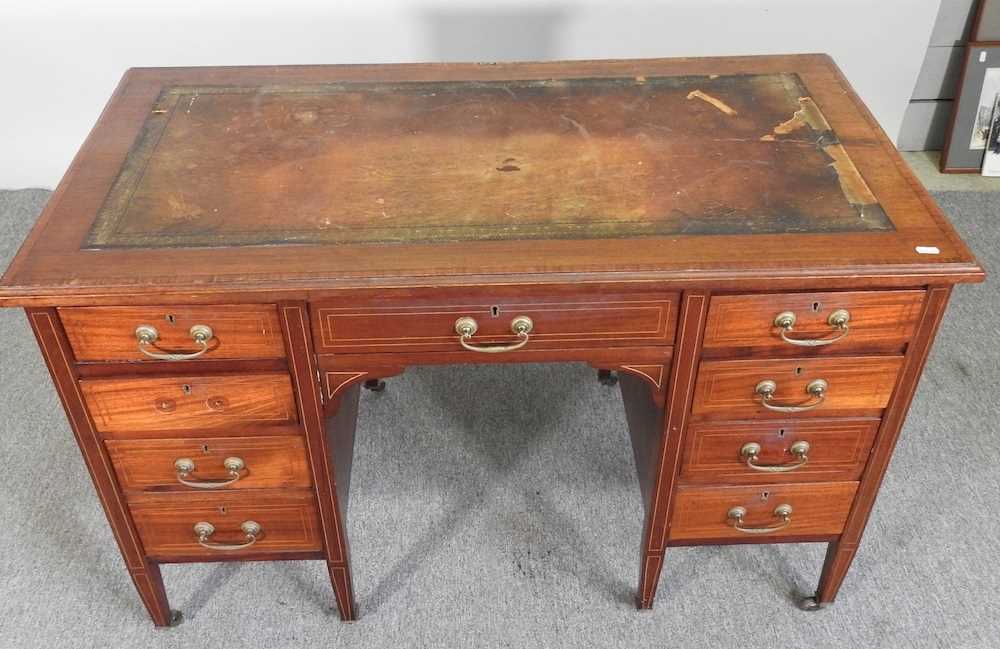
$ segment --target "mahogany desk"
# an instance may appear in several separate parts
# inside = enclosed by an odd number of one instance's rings
[[[830,546],[810,609],[832,602],[851,564],[954,283],[982,281],[984,273],[828,56],[800,56],[519,64],[130,69],[0,284],[0,305],[25,307],[130,574],[156,626],[173,622],[158,565],[167,562],[315,559],[326,560],[342,619],[356,618],[345,523],[359,387],[384,388],[380,380],[421,364],[585,361],[608,383],[619,374],[646,515],[638,572],[637,605],[651,607],[667,547],[691,544],[825,542]]]

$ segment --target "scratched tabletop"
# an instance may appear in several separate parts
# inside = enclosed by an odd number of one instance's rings
[[[592,78],[489,82],[338,83],[325,85],[167,87],[162,91],[86,239],[86,247],[231,246],[282,243],[394,242],[626,237],[675,234],[734,234],[884,230],[893,226],[796,74],[773,74]]]
[[[93,130],[0,283],[0,304],[64,305],[67,298],[113,303],[122,295],[162,301],[169,293],[206,299],[260,300],[260,290],[307,298],[314,291],[399,286],[572,282],[662,281],[730,290],[734,285],[794,290],[802,277],[828,277],[852,286],[861,281],[925,283],[982,277],[982,270],[833,61],[822,53],[766,56],[477,64],[459,63],[171,68],[135,68],[126,72]]]

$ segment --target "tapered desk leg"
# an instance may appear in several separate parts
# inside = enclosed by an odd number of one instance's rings
[[[140,597],[155,625],[160,627],[169,626],[180,620],[179,614],[170,610],[159,567],[145,557],[136,529],[120,492],[111,462],[87,412],[78,383],[71,350],[55,309],[47,308],[33,308],[25,310],[37,340],[87,467],[127,568]]]
[[[147,561],[143,567],[137,568],[129,568],[130,575],[143,603],[157,627],[175,626],[182,621],[182,615],[180,611],[170,610],[159,564]]]
[[[805,610],[815,610],[832,603],[835,599],[857,551],[872,509],[915,392],[933,341],[945,311],[951,291],[951,287],[931,287],[928,291],[922,314],[914,337],[907,350],[905,360],[893,394],[885,411],[870,459],[861,478],[854,502],[843,532],[839,540],[829,545],[816,594],[803,600],[799,606]]]
[[[355,610],[351,574],[348,561],[349,553],[345,529],[346,521],[346,510],[349,500],[349,491],[354,442],[360,393],[360,384],[355,383],[342,391],[335,402],[327,405],[326,437],[330,454],[329,459],[333,464],[336,477],[335,486],[335,495],[340,516],[343,551],[341,561],[328,560],[328,567],[332,583],[339,602],[350,603],[350,609]],[[349,620],[355,617],[343,617],[344,606],[339,604],[343,619]]]
[[[700,351],[700,344],[709,302],[707,292],[693,291],[683,294],[677,339],[665,401],[665,410],[651,442],[636,444],[636,426],[630,421],[637,465],[648,464],[651,468],[648,475],[649,491],[645,497],[646,513],[641,551],[639,589],[637,604],[640,609],[647,609],[652,607],[663,563],[668,535],[669,517],[681,455],[682,441],[692,401]],[[640,481],[644,477],[640,467]],[[623,383],[623,395],[627,389]]]
[[[655,483],[658,472],[656,460],[662,437],[664,415],[662,407],[651,398],[649,388],[642,379],[623,373],[619,379],[635,460],[641,494],[646,514],[640,564],[640,582],[638,604],[639,608],[650,608],[657,584],[664,554],[655,547],[650,547],[651,502],[655,493]]]
[[[341,619],[345,621],[356,620],[356,611],[351,576],[345,518],[358,395],[357,385],[328,406],[335,414],[330,418],[329,429],[325,420],[306,304],[302,303],[284,303],[279,308],[286,343],[290,370],[295,389],[315,483],[329,573]]]

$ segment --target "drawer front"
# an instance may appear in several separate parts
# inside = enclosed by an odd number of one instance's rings
[[[705,422],[692,424],[687,431],[680,479],[685,483],[741,483],[858,480],[865,466],[880,420],[870,419],[784,420],[758,422]]]
[[[706,323],[704,349],[710,350],[787,352],[793,354],[804,349],[835,353],[857,351],[901,352],[913,334],[921,311],[925,293],[921,290],[877,291],[717,296],[712,298]],[[830,324],[830,316],[841,309],[849,314],[845,331]],[[792,314],[794,322],[788,330],[776,325],[776,317],[785,313]],[[810,346],[814,341],[833,341],[826,345]],[[783,332],[788,341],[781,339]]]
[[[842,415],[866,415],[879,416],[890,398],[903,360],[902,356],[811,358],[719,361],[704,361],[700,364],[692,410],[695,415],[707,418],[748,419],[760,417],[779,418]],[[764,381],[773,381],[772,399],[765,401],[757,391]],[[817,385],[818,381],[826,381],[826,387],[822,400],[806,389]],[[802,408],[793,412],[777,411],[773,408]]]
[[[167,439],[163,440],[109,440],[105,442],[122,489],[128,490],[201,492],[205,491],[295,487],[308,488],[312,483],[303,437],[277,437]]]
[[[258,553],[318,551],[322,549],[321,530],[317,507],[312,492],[293,491],[272,493],[184,494],[141,494],[129,500],[130,509],[146,554],[154,558],[197,558],[201,559],[230,558]],[[253,522],[259,524],[261,530],[253,544],[241,549],[216,549],[200,545],[194,526],[202,522],[209,523],[215,530],[203,540],[207,544],[244,545],[249,540],[242,527],[244,523]]]
[[[238,434],[240,426],[262,426],[287,424],[298,421],[290,378],[284,373],[187,376],[164,378],[89,379],[79,381],[92,418],[98,431],[123,433],[148,430],[163,431],[194,429],[228,428]]]
[[[168,353],[189,355],[198,353],[203,348],[192,336],[192,326],[208,326],[213,334],[206,342],[205,351],[195,357],[201,359],[261,359],[284,358],[285,350],[276,308],[272,305],[213,305],[205,306],[77,307],[59,309],[60,318],[77,360],[82,362],[99,361],[156,361],[151,355]],[[136,331],[139,326],[151,327],[156,333],[155,341],[140,346]]]
[[[552,349],[587,346],[672,345],[677,313],[677,294],[658,293],[609,295],[600,298],[576,299],[564,296],[521,298],[460,297],[433,298],[419,297],[371,300],[363,307],[342,302],[326,302],[316,305],[313,319],[318,352],[441,351],[463,351],[455,326],[458,318],[472,318],[475,322],[475,332],[467,342],[476,345],[505,345],[520,341],[512,329],[512,322],[519,316],[527,316],[532,322],[529,341],[523,349]]]
[[[726,487],[678,487],[669,533],[670,541],[735,539],[756,542],[784,536],[815,535],[835,535],[841,533],[849,513],[857,486],[856,482],[765,485]],[[790,507],[787,522],[775,512],[782,506]],[[732,516],[734,508],[742,508],[742,517],[738,519]],[[762,529],[774,530],[765,532],[755,531]]]

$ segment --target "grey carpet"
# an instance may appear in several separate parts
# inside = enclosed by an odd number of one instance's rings
[[[669,551],[655,610],[638,614],[632,606],[642,514],[619,394],[597,384],[593,371],[578,365],[411,369],[381,394],[364,393],[348,519],[361,621],[350,626],[338,622],[324,568],[319,562],[165,566],[168,594],[187,620],[175,630],[154,631],[135,595],[23,316],[16,310],[0,310],[0,408],[4,422],[0,457],[0,647],[499,647],[988,648],[1000,646],[1000,625],[996,613],[1000,551],[1000,437],[996,436],[1000,283],[958,288],[860,552],[835,607],[813,614],[800,613],[790,602],[794,594],[814,590],[824,550],[818,545],[736,546]],[[989,268],[1000,269],[1000,214],[994,194],[942,193],[936,197]],[[47,191],[0,192],[0,267],[6,264],[48,196]]]

